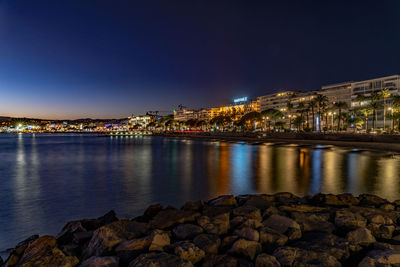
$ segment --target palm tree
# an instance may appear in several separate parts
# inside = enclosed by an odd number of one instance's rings
[[[328,98],[324,95],[322,95],[318,94],[315,100],[317,102],[318,106],[318,115],[320,119],[319,127],[319,131],[323,130],[322,129],[323,114],[322,113],[324,107],[328,101]],[[321,120],[321,116],[322,114],[322,118]]]
[[[312,117],[312,129],[314,132],[315,128],[315,109],[317,105],[317,103],[314,98],[311,102],[310,100],[309,107],[310,111],[311,109]]]
[[[368,125],[369,119],[368,114],[369,116],[372,112],[372,111],[369,106],[367,106],[360,110],[360,112],[364,115],[366,124],[366,131],[368,131]]]
[[[369,103],[368,108],[372,111],[373,115],[373,129],[376,129],[377,119],[377,111],[380,107],[380,106],[379,102],[375,101],[373,101]]]
[[[362,102],[363,103],[366,99],[366,97],[362,94],[358,94],[355,100],[359,103],[359,107],[357,107],[361,109]]]
[[[291,112],[294,106],[293,105],[289,100],[287,103],[287,111],[289,119],[289,131],[291,130],[291,126],[292,122],[291,119],[292,115]]]
[[[300,115],[302,123],[302,127],[304,130],[304,121],[305,121],[303,117],[303,113],[305,112],[305,106],[303,102],[300,102],[297,107],[298,108],[297,112],[301,114]]]
[[[341,125],[340,127],[341,123],[340,125],[342,114],[342,110],[348,108],[348,106],[346,102],[343,102],[339,101],[334,104],[334,107],[338,109],[338,131],[342,130],[341,129]]]
[[[261,112],[261,115],[264,119],[264,128],[268,128],[266,129],[270,130],[271,126],[270,128],[271,121],[279,111],[275,109],[268,109]],[[267,127],[266,122],[268,122],[268,127]]]
[[[390,92],[388,88],[385,88],[381,90],[381,95],[383,98],[384,112],[383,116],[384,115],[383,127],[385,131],[386,125],[386,99],[390,97],[391,96]]]
[[[261,118],[261,114],[258,112],[255,111],[247,113],[240,119],[242,125],[250,124],[252,126],[254,122],[255,129],[256,128],[256,124],[258,120],[259,122]]]

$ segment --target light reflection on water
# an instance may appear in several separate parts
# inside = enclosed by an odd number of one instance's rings
[[[350,192],[355,194],[366,193],[378,194],[391,200],[400,198],[400,188],[399,171],[400,157],[379,153],[321,146],[315,148],[292,145],[280,146],[269,144],[255,146],[241,143],[216,142],[152,137],[100,137],[85,135],[0,135],[0,250],[10,247],[32,234],[56,234],[68,220],[99,216],[111,209],[115,209],[120,217],[133,217],[140,214],[148,205],[159,202],[179,206],[188,200],[208,199],[221,194],[270,193],[289,191],[299,195],[314,194],[320,191],[334,193]]]

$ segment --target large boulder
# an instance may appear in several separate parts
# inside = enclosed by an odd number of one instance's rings
[[[17,246],[13,249],[11,250],[10,254],[5,263],[7,267],[16,265],[23,254],[26,248],[28,247],[29,243],[39,238],[39,235],[32,235],[23,241],[17,244]],[[2,266],[1,263],[0,266]]]
[[[287,217],[274,214],[270,216],[267,220],[263,221],[263,225],[267,227],[271,228],[282,234],[286,235],[289,239],[290,240],[297,239],[301,238],[302,232],[301,234],[301,229],[299,224],[293,220]]]
[[[101,256],[110,254],[117,245],[125,241],[133,239],[144,235],[147,231],[147,224],[128,220],[120,220],[107,225],[101,227],[94,232],[92,237],[88,245],[83,254],[83,258],[86,259],[92,256]]]
[[[202,266],[205,267],[235,267],[240,266],[237,258],[230,256],[232,255],[227,254],[223,254],[221,255],[207,255],[204,260]],[[245,266],[247,265],[243,265],[241,266]]]
[[[175,255],[164,253],[166,252],[158,253],[153,253],[155,252],[151,253],[142,254],[129,263],[129,267],[145,267],[149,266],[166,267],[172,267],[170,266],[179,267],[191,267],[194,265],[189,261],[185,260]]]
[[[264,210],[272,205],[272,202],[266,200],[266,199],[259,195],[242,195],[242,196],[235,197],[239,203],[240,206],[252,206],[257,208],[261,210]]]
[[[217,254],[219,248],[221,244],[221,240],[220,239],[217,235],[209,234],[201,234],[197,236],[196,236],[193,241],[195,245],[204,251],[209,254]]]
[[[260,236],[258,231],[252,228],[248,227],[242,227],[244,228],[236,229],[234,232],[234,234],[240,237],[250,241],[254,241],[258,242]]]
[[[338,210],[336,212],[334,221],[336,226],[346,231],[353,230],[362,227],[366,227],[367,221],[364,217],[357,213],[354,213],[347,210]]]
[[[389,266],[400,266],[400,251],[382,250],[374,250],[369,252],[365,258],[360,262],[358,266],[361,267],[368,267]]]
[[[198,219],[198,224],[203,227],[205,232],[211,234],[218,234],[216,235],[226,234],[230,228],[230,222],[229,217],[230,219],[230,214],[228,213],[223,213],[216,216],[210,218],[206,216],[201,216],[199,220]]]
[[[78,264],[79,261],[78,258],[70,256],[66,256],[63,252],[56,247],[57,242],[55,237],[51,236],[43,236],[29,243],[17,265],[21,267],[46,266],[53,266],[72,267]]]
[[[187,260],[195,264],[202,260],[205,256],[205,252],[194,244],[190,242],[184,241],[180,242],[178,242],[173,244],[173,250],[174,254],[185,260]]]
[[[236,206],[237,204],[237,202],[234,196],[232,195],[222,195],[224,196],[220,196],[209,201],[208,200],[208,205],[215,206]]]
[[[383,204],[389,203],[388,200],[382,198],[376,195],[368,194],[360,194],[358,198],[360,201],[360,205],[365,206],[369,206],[378,207]]]
[[[92,256],[94,257],[91,257],[80,264],[79,267],[118,267],[119,265],[119,258],[117,257],[112,256],[100,257]]]
[[[288,266],[315,266],[338,267],[342,264],[334,257],[326,253],[322,253],[309,250],[305,250],[297,248],[289,247],[280,247],[275,250],[273,254],[275,257],[283,267]]]
[[[263,227],[259,229],[260,237],[260,242],[267,250],[271,250],[277,248],[277,247],[285,245],[288,240],[287,236],[271,228],[267,227]]]
[[[361,250],[362,247],[366,247],[371,245],[376,242],[376,238],[372,235],[371,231],[366,228],[359,228],[357,229],[352,231],[347,234],[346,238],[349,243],[351,246],[350,248],[355,251]]]
[[[245,205],[247,206],[243,206],[233,209],[232,214],[235,216],[241,216],[246,218],[253,219],[259,221],[263,220],[262,219],[261,213],[259,209],[252,206]]]
[[[157,213],[149,223],[151,228],[154,229],[165,229],[180,223],[190,222],[194,222],[196,218],[200,216],[200,213],[196,211],[188,210],[165,209]]]
[[[292,217],[301,227],[302,232],[309,232],[314,231],[331,233],[335,230],[335,226],[330,222],[328,221],[330,216],[329,217],[329,213],[312,213],[296,212],[292,212]]]
[[[351,194],[339,194],[341,195],[325,194],[320,193],[315,195],[311,198],[311,202],[318,205],[335,206],[339,207],[342,206],[348,206],[355,205],[359,204],[359,200],[354,196]]]
[[[182,240],[191,239],[196,236],[202,233],[203,232],[203,228],[199,226],[192,224],[180,224],[174,228],[172,232],[176,238]]]
[[[239,239],[234,243],[229,251],[231,253],[239,256],[248,258],[252,260],[261,252],[261,247],[260,243],[254,241],[250,241],[243,239]]]
[[[263,253],[257,256],[255,264],[255,267],[278,267],[282,266],[280,264],[274,256]]]

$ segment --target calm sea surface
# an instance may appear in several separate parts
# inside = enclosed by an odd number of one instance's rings
[[[269,193],[288,191],[301,195],[322,192],[338,193],[349,192],[356,194],[365,193],[378,194],[391,200],[400,198],[400,157],[392,154],[347,149],[335,147],[285,145],[281,146],[272,144],[250,145],[243,143],[233,143],[153,137],[99,137],[92,135],[55,135],[1,134],[0,142],[0,251],[15,245],[32,234],[57,234],[66,222],[75,219],[97,217],[114,208],[119,217],[133,217],[141,214],[148,205],[160,202],[180,207],[187,200],[207,199],[222,194]]]

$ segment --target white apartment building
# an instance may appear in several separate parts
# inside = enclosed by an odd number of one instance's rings
[[[137,116],[131,115],[133,116],[129,117],[128,116],[129,124],[134,127],[138,127],[140,129],[144,129],[149,123],[153,121],[154,116],[147,115],[143,115]]]
[[[283,111],[285,111],[287,107],[287,102],[291,100],[297,93],[293,91],[286,91],[284,92],[276,93],[262,96],[258,97],[259,110],[262,111],[269,109],[275,109]]]
[[[352,87],[352,83],[350,82],[345,82],[341,83],[335,84],[330,85],[322,86],[321,90],[317,93],[324,95],[328,98],[328,102],[332,105],[338,102],[344,102],[349,106],[347,107],[351,107]]]

